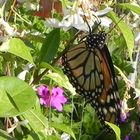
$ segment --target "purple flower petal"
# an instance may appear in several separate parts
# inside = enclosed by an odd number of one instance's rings
[[[43,105],[50,105],[49,100],[50,102],[50,93],[48,87],[44,85],[40,85],[42,86],[39,86],[37,90],[40,97],[40,104]]]
[[[52,90],[52,94],[50,94],[48,87],[44,85],[40,85],[42,86],[39,86],[37,90],[38,90],[38,93],[40,97],[40,104],[43,105],[48,106],[52,106],[52,107],[57,109],[58,111],[62,111],[62,105],[66,103],[67,102],[67,98],[62,94],[64,93],[63,89],[62,89],[59,87],[54,87]]]
[[[50,95],[48,87],[44,85],[42,85],[37,88],[38,94],[41,96],[39,97],[46,98],[47,95],[48,97],[49,93]]]
[[[44,99],[42,98],[40,98],[40,104],[42,105],[46,105],[46,103]]]
[[[56,87],[52,89],[52,93],[51,102],[51,106],[55,108],[59,111],[62,111],[62,104],[66,103],[67,102],[67,98],[63,95],[63,90],[61,88],[57,87]]]
[[[129,137],[127,136],[125,136],[124,140],[129,140]]]
[[[62,89],[58,87],[57,88],[53,88],[52,91],[52,95],[53,93],[52,97],[53,99],[57,99],[59,102],[64,103],[67,101],[67,100],[63,94],[64,93]]]
[[[67,102],[67,98],[62,94],[64,93],[63,89],[60,88],[60,87],[56,87],[52,89],[53,97],[54,97],[58,98],[56,99],[60,101],[58,102],[65,103]]]
[[[53,92],[54,96],[63,96],[63,91],[64,93],[63,89],[62,89],[59,87],[54,87],[52,90],[52,94]]]
[[[56,102],[51,102],[51,106],[55,108],[59,111],[61,112],[62,110],[62,104],[60,102],[54,101]]]

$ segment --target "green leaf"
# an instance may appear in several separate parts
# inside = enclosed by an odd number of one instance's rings
[[[121,140],[120,136],[121,136],[120,128],[114,124],[108,122],[104,122],[107,124],[112,128],[116,135],[116,140]]]
[[[65,88],[69,91],[70,91],[71,94],[74,95],[76,94],[75,88],[73,87],[69,81],[69,79],[63,74],[57,73],[53,73],[49,72],[51,73],[47,74],[47,77],[51,78],[53,80],[57,83],[58,83],[59,86],[61,86]]]
[[[45,139],[50,140],[61,140],[58,136],[54,136],[50,135],[52,136],[47,136],[47,138]]]
[[[22,58],[23,59],[28,61],[33,64],[34,64],[33,59],[30,53],[30,49],[26,46],[22,40],[18,38],[11,38],[11,39],[3,43],[0,48],[0,51],[7,52],[11,53],[17,56]]]
[[[0,129],[0,140],[17,140],[17,139],[10,136],[7,132]]]
[[[59,84],[57,85],[64,87],[65,88],[73,94],[71,95],[75,95],[76,93],[75,89],[70,83],[68,79],[64,73],[57,68],[54,67],[47,63],[43,62],[42,64],[41,62],[41,67],[45,68],[49,68],[48,69],[53,71],[54,72],[49,72],[51,73],[47,74],[47,77],[51,78],[53,80],[57,83]]]
[[[72,130],[69,126],[67,126],[64,124],[57,123],[55,122],[56,123],[51,122],[50,125],[51,126],[64,132],[65,132],[70,135],[76,140],[76,138]]]
[[[118,5],[118,6],[124,9],[128,9],[134,12],[139,15],[140,15],[140,7],[137,6],[129,3],[121,3],[116,5]]]
[[[28,136],[24,139],[22,140],[60,140],[62,139],[58,136],[53,135],[55,134],[51,135],[47,135],[43,133],[40,135],[40,131],[39,133],[27,135]]]
[[[34,106],[37,100],[37,97],[35,92],[28,84],[21,80],[15,77],[14,77],[2,76],[4,77],[0,77],[0,110],[0,117],[8,117],[18,115],[24,112],[30,108]]]
[[[112,20],[116,25],[117,23],[117,26],[120,30],[123,35],[124,38],[126,42],[129,54],[130,59],[132,60],[132,56],[134,45],[134,36],[131,30],[128,25],[123,22],[123,21],[118,18],[120,17],[116,17],[118,16],[112,11],[108,13],[108,15]]]
[[[41,50],[40,59],[41,63],[42,61],[45,62],[49,63],[54,57],[57,52],[59,46],[60,40],[60,29],[57,28],[57,29],[52,30],[46,37],[46,38],[43,44]]]
[[[27,111],[22,115],[29,121],[29,123],[30,125],[35,132],[38,132],[46,128],[47,130],[48,126],[48,122],[46,118],[47,117],[43,117],[45,116],[40,112],[36,110],[32,109],[31,109]]]

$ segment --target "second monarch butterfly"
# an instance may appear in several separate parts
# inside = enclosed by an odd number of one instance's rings
[[[120,99],[118,93],[118,89],[117,84],[115,78],[115,73],[114,68],[110,54],[107,47],[105,43],[106,35],[104,32],[101,32],[96,34],[92,33],[89,33],[89,35],[87,35],[85,40],[84,40],[79,44],[69,49],[62,57],[62,64],[64,67],[64,72],[68,77],[72,85],[76,88],[76,92],[82,95],[89,101],[96,111],[101,123],[104,127],[108,129],[108,127],[105,123],[105,120],[106,121],[117,124],[119,123],[120,109]]]

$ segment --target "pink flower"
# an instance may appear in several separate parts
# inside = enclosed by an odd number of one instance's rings
[[[40,97],[40,103],[41,105],[45,105],[45,106],[49,105],[50,95],[50,93],[48,87],[44,85],[40,85],[42,86],[39,86],[37,90]]]
[[[39,86],[37,90],[40,98],[40,104],[46,106],[50,106],[57,109],[58,111],[62,111],[63,107],[62,109],[62,105],[66,103],[67,102],[67,98],[63,95],[64,92],[62,91],[64,90],[59,87],[53,87],[52,91],[50,92],[47,86],[43,85],[42,85],[40,86]]]

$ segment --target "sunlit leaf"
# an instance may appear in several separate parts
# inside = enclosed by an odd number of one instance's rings
[[[55,123],[51,122],[50,125],[55,128],[67,133],[67,134],[71,135],[74,139],[75,140],[76,140],[74,133],[70,127],[64,124]]]
[[[127,24],[122,21],[124,20],[120,20],[120,19],[112,10],[109,14],[108,12],[108,15],[116,25],[119,29],[123,35],[124,38],[126,42],[129,54],[130,59],[132,60],[132,56],[134,45],[134,36],[130,28]]]
[[[75,89],[70,83],[68,79],[64,74],[63,72],[56,68],[47,63],[41,63],[41,67],[45,68],[49,68],[48,69],[53,71],[54,72],[49,72],[51,73],[47,74],[47,77],[51,78],[53,80],[57,83],[59,84],[57,85],[64,87],[65,88],[73,94],[71,95],[75,95],[76,94]]]
[[[115,133],[116,137],[116,140],[121,140],[120,136],[121,136],[120,128],[117,126],[111,123],[107,122],[104,122],[107,124],[112,128]]]
[[[35,91],[26,83],[23,81],[15,77],[2,76],[4,77],[0,77],[0,117],[8,117],[18,115],[24,112],[35,105],[37,98]]]
[[[7,133],[7,132],[0,129],[0,140],[16,140],[18,139],[14,138]]]
[[[34,109],[29,109],[31,110],[26,111],[23,115],[29,122],[30,125],[35,132],[41,131],[42,130],[46,128],[47,130],[48,126],[48,122],[46,117],[40,112]]]
[[[3,43],[0,48],[0,51],[4,52],[8,52],[13,54],[17,56],[22,58],[23,59],[28,61],[33,64],[33,62],[34,64],[33,59],[30,53],[30,49],[26,46],[22,40],[18,38],[11,38],[11,39]]]
[[[47,140],[60,140],[62,139],[57,136],[47,136]]]
[[[124,9],[128,9],[134,12],[139,15],[140,15],[140,7],[137,6],[129,3],[121,3],[119,4],[118,5],[118,6]]]

